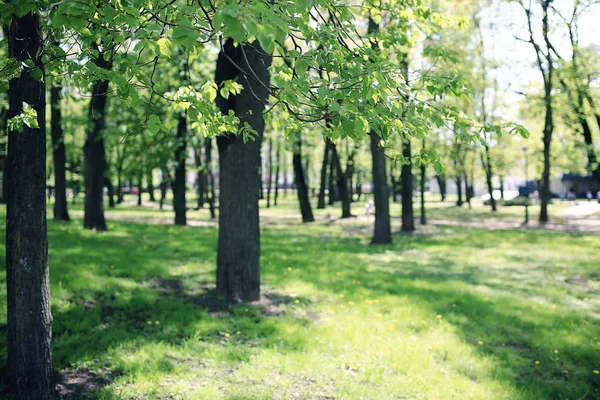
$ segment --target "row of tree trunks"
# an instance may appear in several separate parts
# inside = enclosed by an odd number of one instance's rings
[[[255,139],[244,143],[242,136],[231,133],[217,137],[220,170],[219,225],[217,263],[217,293],[232,302],[251,301],[260,298],[260,237],[258,203],[259,190],[262,185],[259,172],[260,164],[260,150],[265,125],[263,113],[268,101],[268,87],[270,80],[268,68],[272,60],[272,56],[265,53],[257,42],[235,46],[232,39],[227,39],[222,47],[217,60],[215,82],[220,86],[224,80],[236,79],[243,87],[241,93],[226,99],[218,95],[215,102],[223,114],[233,111],[240,120],[240,127],[249,124],[256,133]]]
[[[21,132],[10,130],[8,134],[8,149],[5,187],[7,200],[6,239],[7,319],[8,324],[7,351],[10,389],[18,400],[44,400],[56,398],[52,376],[51,341],[52,321],[50,303],[45,191],[46,187],[46,106],[44,81],[33,78],[32,69],[42,72],[44,67],[41,58],[44,53],[41,19],[38,14],[29,13],[21,17],[13,15],[8,34],[9,57],[14,58],[24,65],[26,61],[33,61],[33,67],[24,66],[21,75],[9,81],[9,119],[23,113],[23,104],[27,102],[37,113],[38,128],[24,126]]]

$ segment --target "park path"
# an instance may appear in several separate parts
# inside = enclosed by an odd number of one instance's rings
[[[566,219],[585,219],[600,211],[600,203],[595,200],[593,201],[583,201],[578,203],[562,212],[560,216]]]

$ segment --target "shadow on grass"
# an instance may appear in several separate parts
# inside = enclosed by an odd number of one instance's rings
[[[263,277],[269,287],[283,287],[293,279],[334,294],[404,297],[435,314],[442,314],[445,321],[455,327],[463,340],[483,355],[492,357],[497,366],[496,377],[519,388],[526,398],[600,398],[598,379],[592,372],[600,363],[594,336],[599,336],[597,321],[581,310],[561,301],[565,283],[547,279],[547,275],[577,263],[578,275],[584,279],[598,273],[593,258],[577,260],[578,242],[584,236],[534,232],[501,232],[466,230],[439,230],[434,234],[396,237],[396,244],[379,247],[368,246],[366,237],[345,237],[322,226],[316,226],[300,231],[273,228],[263,231],[262,252]],[[188,228],[128,223],[111,223],[112,232],[98,234],[81,230],[78,226],[49,222],[55,369],[63,372],[62,383],[77,396],[100,390],[115,377],[153,369],[170,372],[176,362],[170,358],[110,361],[116,349],[126,349],[133,355],[138,349],[155,346],[185,346],[192,342],[202,346],[234,342],[225,358],[235,364],[249,359],[246,348],[278,346],[281,351],[302,351],[305,345],[304,338],[281,333],[280,316],[289,324],[306,325],[314,322],[311,318],[285,315],[297,297],[267,291],[263,299],[253,304],[228,308],[213,291],[216,238],[214,229]],[[549,247],[572,253],[574,258],[548,264],[546,253]],[[6,349],[6,332],[0,330],[0,348]],[[0,364],[6,365],[5,352],[0,354]],[[0,275],[0,284],[5,285],[5,275]]]

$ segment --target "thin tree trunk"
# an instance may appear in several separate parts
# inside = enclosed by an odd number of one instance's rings
[[[492,169],[489,147],[487,144],[484,146],[485,154],[485,160],[484,157],[484,153],[480,153],[481,160],[483,169],[484,169],[486,181],[487,186],[490,197],[490,201],[491,209],[493,212],[497,211],[497,206],[496,201],[493,195],[493,189],[492,178],[493,174]]]
[[[330,142],[332,157],[332,163],[335,167],[335,171],[337,180],[337,188],[339,193],[342,209],[342,214],[341,218],[343,219],[352,217],[351,210],[350,195],[349,197],[348,186],[346,176],[342,168],[340,158],[335,143]]]
[[[268,142],[268,153],[267,186],[267,208],[270,208],[271,200],[271,189],[273,169],[273,151],[272,146],[273,144],[272,137],[269,137]]]
[[[293,157],[293,164],[297,191],[297,195],[299,202],[303,223],[314,222],[314,217],[309,199],[308,191],[308,187],[305,180],[303,165],[302,164],[301,137],[298,133],[298,136],[294,150]]]
[[[410,140],[405,140],[403,144],[403,156],[411,162],[408,164],[403,164],[401,172],[402,190],[402,221],[401,232],[411,232],[415,230],[413,207],[413,180],[412,171],[411,148]]]
[[[283,197],[287,199],[288,185],[288,179],[287,172],[288,174],[287,167],[287,158],[285,150],[285,148],[282,155],[282,161],[283,187]]]
[[[460,174],[456,176],[455,180],[457,188],[457,194],[458,198],[456,204],[458,206],[462,206],[464,202],[463,203],[462,190],[462,174],[461,176]]]
[[[176,135],[177,143],[175,151],[175,159],[177,163],[174,181],[172,184],[173,196],[173,207],[175,211],[175,225],[186,225],[187,222],[186,217],[186,147],[187,119],[186,114],[181,114],[178,119],[178,123]]]
[[[197,208],[198,210],[203,208],[205,199],[205,194],[206,186],[205,188],[206,178],[203,165],[202,164],[201,153],[201,149],[194,148],[194,160],[196,168],[197,174]]]
[[[206,138],[204,143],[205,149],[205,160],[207,169],[206,172],[208,180],[208,187],[207,192],[209,195],[207,198],[211,219],[216,219],[215,208],[215,186],[214,177],[212,169],[212,138]]]
[[[420,168],[420,209],[420,222],[423,226],[427,223],[426,214],[425,200],[426,178],[426,165],[423,163],[421,163]]]
[[[140,206],[142,205],[143,184],[143,175],[141,172],[138,179],[138,196],[137,205]]]
[[[389,193],[387,177],[387,172],[385,155],[380,145],[381,139],[375,132],[370,132],[370,145],[372,160],[373,191],[375,211],[374,233],[370,244],[383,244],[392,242],[389,206]]]
[[[329,140],[327,140],[330,151],[331,156],[330,157],[329,167],[328,188],[329,193],[328,200],[328,205],[334,205],[336,199],[337,189],[335,182],[335,162],[333,158],[332,142]]]
[[[162,169],[161,173],[161,177],[160,188],[161,196],[159,202],[159,207],[161,211],[163,208],[164,202],[166,198],[167,188],[167,177],[168,175],[165,169]]]
[[[92,97],[90,101],[88,116],[89,121],[88,124],[87,135],[84,147],[85,165],[85,190],[84,215],[84,227],[88,229],[94,229],[100,231],[106,231],[107,227],[104,215],[103,192],[104,175],[106,168],[105,151],[103,134],[105,127],[105,117],[109,81],[104,80],[95,82],[92,88]],[[111,70],[111,62],[105,60],[101,52],[94,61],[98,67],[107,70]]]
[[[62,129],[61,102],[61,86],[52,86],[50,90],[51,116],[51,135],[53,151],[55,185],[55,201],[53,209],[54,219],[60,221],[69,221],[70,219],[68,212],[66,193],[66,154],[64,140],[64,134]]]
[[[219,86],[224,80],[237,79],[244,89],[239,94],[225,99],[218,94],[217,105],[223,114],[227,114],[231,109],[239,118],[241,127],[248,123],[256,133],[255,139],[244,143],[241,136],[232,134],[217,137],[219,152],[220,174],[220,197],[219,228],[217,262],[217,293],[230,301],[236,302],[257,300],[260,296],[260,239],[258,197],[262,185],[259,170],[261,164],[260,151],[265,125],[263,111],[268,103],[269,67],[273,56],[265,53],[257,42],[235,46],[232,39],[227,38],[217,60],[215,81]],[[246,71],[252,71],[252,76],[248,76]]]
[[[157,202],[156,201],[154,193],[153,177],[153,173],[152,168],[148,173],[147,178],[146,176],[147,182],[147,190],[149,194],[149,201],[153,202]]]
[[[329,163],[329,154],[330,152],[329,141],[325,141],[322,164],[320,174],[320,184],[318,196],[317,209],[325,209],[325,197],[327,178],[327,170]]]
[[[112,181],[110,177],[105,177],[105,184],[107,188],[107,193],[109,201],[109,205],[110,209],[115,207],[114,194],[114,189],[112,183]]]
[[[33,61],[33,67],[24,66],[20,76],[11,79],[9,85],[9,119],[23,113],[23,104],[27,102],[37,113],[38,129],[24,125],[22,132],[9,130],[7,164],[5,186],[7,190],[6,249],[7,318],[8,325],[7,344],[7,356],[10,388],[18,400],[44,400],[56,398],[52,374],[51,340],[52,320],[50,305],[45,186],[46,178],[46,152],[45,83],[33,77],[34,72],[42,74],[44,66],[41,59],[43,52],[42,26],[39,14],[28,13],[20,17],[13,15],[11,25],[8,31],[8,56],[25,65],[25,61]]]
[[[275,183],[274,194],[274,203],[275,207],[278,204],[279,186],[280,164],[281,162],[281,141],[277,139],[276,158],[275,180],[274,185]]]
[[[500,185],[500,198],[503,202],[504,200],[504,177],[500,176],[499,175]]]
[[[117,168],[117,204],[121,204],[123,202],[122,183],[122,167],[120,164]]]
[[[436,173],[436,178],[440,191],[441,198],[441,202],[444,202],[446,198],[446,181],[445,176],[437,174]]]

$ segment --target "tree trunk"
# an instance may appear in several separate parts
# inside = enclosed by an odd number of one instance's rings
[[[29,13],[19,18],[13,15],[8,34],[8,56],[22,63],[32,60],[34,67],[24,66],[20,76],[11,79],[9,85],[9,119],[23,113],[23,103],[29,104],[37,113],[38,129],[24,125],[21,132],[10,130],[8,134],[8,149],[5,187],[7,193],[6,248],[7,320],[8,324],[7,345],[8,370],[10,378],[11,390],[19,400],[43,400],[56,398],[52,374],[51,341],[52,321],[50,303],[45,190],[46,184],[46,152],[45,85],[42,80],[33,79],[33,73],[43,74],[43,65],[41,58],[43,51],[42,25],[38,14]]]
[[[105,177],[105,184],[107,188],[108,193],[107,193],[109,201],[109,205],[110,209],[115,207],[114,194],[114,189],[112,183],[112,181],[110,177]]]
[[[436,178],[440,191],[441,198],[441,202],[444,202],[446,198],[446,180],[445,176],[437,174],[436,173]]]
[[[283,153],[282,154],[282,161],[283,187],[283,198],[287,198],[288,185],[287,166],[287,157],[284,149]]]
[[[138,196],[137,205],[140,206],[142,205],[143,184],[143,175],[141,172],[138,179]]]
[[[372,159],[373,193],[374,198],[375,214],[374,233],[370,244],[383,244],[392,242],[389,206],[389,191],[387,179],[386,158],[380,146],[381,138],[374,132],[370,132],[370,147]]]
[[[472,207],[471,200],[473,196],[473,192],[472,179],[470,180],[468,175],[466,171],[464,176],[465,186],[465,193],[466,201],[470,210]]]
[[[427,222],[426,216],[425,197],[425,193],[427,180],[426,173],[426,164],[421,161],[420,168],[420,223],[424,226]],[[425,147],[425,142],[423,139],[423,147]]]
[[[327,169],[329,165],[329,156],[330,150],[329,141],[325,141],[324,151],[323,156],[323,160],[320,173],[320,184],[318,196],[317,209],[325,209],[325,197],[327,178]]]
[[[271,64],[272,56],[265,53],[257,42],[241,44],[235,47],[232,39],[227,39],[217,59],[215,82],[219,85],[225,80],[236,79],[242,85],[243,89],[240,94],[225,99],[218,94],[216,101],[219,108],[224,115],[231,110],[240,118],[240,128],[247,124],[257,133],[255,139],[244,143],[242,135],[228,134],[217,137],[219,152],[220,174],[220,203],[217,266],[217,293],[230,301],[236,302],[257,300],[260,296],[260,239],[258,197],[262,185],[259,170],[261,164],[260,151],[265,124],[263,113],[269,97],[268,87],[270,80],[268,68]],[[246,71],[252,71],[252,76],[248,76]]]
[[[160,188],[161,196],[159,202],[159,209],[162,210],[163,208],[164,202],[166,198],[167,186],[167,176],[168,176],[167,172],[163,169],[161,172],[161,177]]]
[[[104,174],[106,167],[104,140],[103,135],[105,127],[105,117],[109,81],[104,80],[95,82],[92,88],[92,96],[89,107],[87,135],[84,147],[85,167],[85,191],[84,214],[84,227],[88,229],[93,229],[106,232],[107,228],[104,215],[103,192]],[[108,70],[111,69],[111,63],[105,60],[101,52],[93,62],[100,68]]]
[[[332,156],[332,163],[335,167],[335,171],[337,180],[337,187],[339,194],[341,202],[342,208],[342,219],[352,217],[351,210],[351,205],[347,182],[346,175],[342,169],[340,158],[335,143],[330,141],[331,150]]]
[[[333,152],[332,147],[333,143],[329,140],[326,140],[328,144],[330,151],[331,155],[329,165],[329,170],[328,189],[329,193],[328,200],[328,205],[334,205],[336,199],[337,189],[335,182],[335,162],[333,158]]]
[[[461,206],[463,205],[462,188],[462,175],[458,174],[455,179],[456,184],[457,188],[457,194],[458,198],[456,204],[457,206]]]
[[[153,176],[153,172],[154,171],[150,170],[146,178],[147,180],[147,190],[149,194],[149,201],[153,202],[157,202],[156,201],[154,193]]]
[[[119,165],[117,168],[117,204],[121,204],[123,202],[122,183],[122,166]]]
[[[280,162],[281,164],[281,141],[277,139],[276,155],[276,159],[275,180],[274,185],[275,183],[274,194],[274,205],[276,206],[278,202],[279,188]]]
[[[66,154],[64,140],[64,136],[62,128],[61,105],[61,87],[57,86],[52,86],[50,90],[51,116],[51,134],[53,153],[55,185],[54,189],[55,193],[55,201],[53,209],[54,219],[60,221],[69,221],[70,219],[68,212],[66,193]]]
[[[267,208],[270,208],[271,198],[271,189],[273,169],[273,148],[272,150],[273,141],[271,137],[269,137],[268,142],[268,158],[267,181]]]
[[[402,189],[402,221],[401,232],[410,232],[415,231],[413,207],[413,182],[412,171],[411,148],[410,140],[405,140],[403,144],[403,156],[411,163],[402,165],[401,175]]]
[[[308,191],[308,187],[305,180],[304,171],[302,163],[301,138],[299,133],[293,155],[293,164],[295,179],[297,190],[297,195],[299,202],[303,223],[314,222],[314,217],[309,199]]]
[[[209,205],[209,209],[212,220],[216,218],[215,209],[215,186],[214,177],[212,169],[212,138],[206,138],[204,143],[205,149],[205,156],[207,180],[208,185],[207,192],[207,201]]]
[[[177,145],[175,152],[175,159],[177,163],[174,181],[172,184],[173,196],[173,207],[175,211],[175,225],[186,225],[187,222],[186,217],[186,148],[187,121],[186,114],[181,114],[178,119],[178,123],[176,135]]]
[[[493,212],[497,211],[497,206],[496,201],[493,195],[492,173],[492,168],[489,147],[487,144],[484,146],[485,152],[485,160],[484,157],[484,153],[480,153],[481,160],[483,169],[484,169],[488,191],[490,197],[490,201],[491,209]]]
[[[197,209],[199,210],[203,208],[205,199],[205,188],[206,178],[203,166],[202,167],[201,153],[201,149],[196,149],[195,147],[194,152],[194,158],[197,174]]]
[[[499,175],[500,185],[500,197],[503,202],[504,200],[504,177],[500,176]]]

